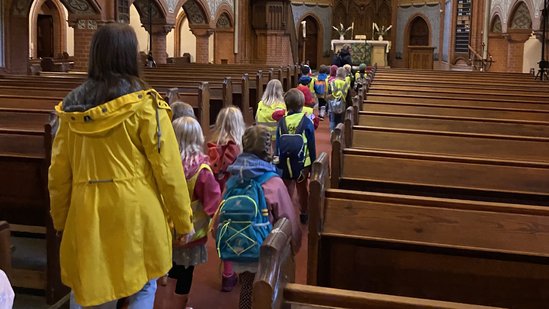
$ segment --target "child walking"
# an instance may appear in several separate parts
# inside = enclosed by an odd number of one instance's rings
[[[167,277],[175,280],[175,291],[170,308],[178,309],[186,308],[189,300],[188,295],[192,285],[194,266],[208,262],[206,244],[210,220],[218,208],[221,198],[221,191],[208,163],[208,157],[203,153],[204,137],[200,124],[193,117],[181,117],[172,122],[180,150],[191,201],[191,206],[193,213],[193,221],[194,235],[188,237],[187,242],[174,242],[173,257],[173,266]]]
[[[273,142],[274,142],[277,123],[286,113],[286,106],[284,101],[282,84],[278,79],[274,79],[269,81],[264,92],[261,100],[258,104],[258,108],[256,114],[256,123],[267,127],[271,133]]]
[[[289,193],[293,200],[295,208],[300,210],[300,217],[301,223],[306,224],[308,220],[308,189],[307,187],[311,164],[316,160],[316,147],[314,129],[313,124],[303,111],[303,106],[305,99],[303,93],[296,89],[290,89],[285,95],[285,100],[288,111],[287,116],[280,120],[277,128],[276,145],[276,150],[279,160],[278,166],[283,169],[283,177]],[[301,139],[294,136],[300,135]]]
[[[326,98],[328,90],[328,77],[329,69],[326,65],[321,65],[319,71],[315,85],[315,91],[317,94],[319,105],[319,119],[323,121],[326,113]]]
[[[222,192],[224,191],[226,182],[231,174],[227,170],[229,165],[233,164],[237,157],[242,151],[242,139],[245,129],[245,125],[241,111],[237,107],[231,106],[222,109],[217,117],[214,130],[210,141],[207,145],[208,149],[208,154],[213,172]],[[227,261],[223,261],[223,270],[221,286],[221,291],[226,292],[231,292],[238,280],[238,277],[232,268],[232,264]]]
[[[343,68],[338,68],[336,76],[337,78],[329,84],[329,92],[331,96],[328,101],[328,105],[330,120],[330,131],[333,131],[336,125],[343,122],[344,113],[346,105],[346,98],[350,87],[350,83],[346,79],[346,70]]]
[[[227,204],[231,198],[241,199],[231,205],[239,214],[248,213],[254,213],[252,208],[248,211],[242,211],[243,207],[252,206],[244,201],[251,198],[230,194],[238,191],[243,186],[260,186],[257,191],[255,205],[263,205],[259,216],[268,223],[249,222],[253,229],[261,229],[263,236],[267,235],[270,230],[267,226],[269,222],[273,223],[284,216],[292,223],[292,247],[294,253],[298,252],[301,244],[301,231],[295,211],[291,205],[291,199],[282,180],[276,173],[276,168],[271,162],[272,158],[271,151],[271,137],[268,128],[260,125],[248,128],[243,137],[243,152],[228,169],[231,174],[224,197]],[[253,282],[258,266],[257,257],[253,260],[249,255],[247,261],[239,261],[235,258],[233,269],[240,275],[241,287],[239,309],[251,309]],[[217,236],[216,242],[219,253],[229,249],[224,242],[238,237],[245,242],[247,238],[257,235],[228,235],[231,228],[225,228],[232,223],[225,215],[224,206],[221,206],[219,214],[214,220],[215,232]],[[256,254],[264,238],[253,246]]]

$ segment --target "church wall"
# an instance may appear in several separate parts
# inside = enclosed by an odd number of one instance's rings
[[[322,29],[323,36],[322,49],[318,51],[319,57],[321,61],[320,63],[327,64],[331,64],[331,39],[333,30],[332,27],[332,8],[328,6],[321,6],[302,4],[296,3],[292,3],[293,18],[296,28],[296,32],[298,31],[301,21],[309,15],[312,15],[318,17],[320,23],[319,25]],[[298,39],[302,39],[302,35],[298,32]]]
[[[397,23],[395,49],[396,59],[404,59],[407,52],[407,47],[403,45],[406,40],[405,35],[407,33],[406,29],[413,18],[418,15],[427,17],[426,23],[427,21],[430,31],[430,45],[435,47],[434,52],[434,59],[435,61],[439,59],[440,45],[440,10],[441,8],[438,4],[433,6],[426,6],[416,7],[412,6],[404,8],[400,7],[397,10]]]
[[[70,27],[67,22],[66,25],[66,37],[67,41],[66,46],[66,50],[69,55],[74,55],[74,28]],[[68,11],[63,6],[63,8],[65,12],[65,16],[68,16]]]
[[[189,26],[188,21],[186,18],[181,27],[181,31],[180,46],[181,56],[185,53],[189,53],[191,56],[191,62],[194,62],[196,58],[196,38],[192,32],[191,33]]]
[[[491,55],[495,61],[490,67],[490,71],[495,72],[506,72],[507,70],[508,43],[506,39],[503,35],[499,34],[492,34],[489,38],[488,50],[490,55]]]
[[[148,51],[149,41],[149,37],[148,33],[142,25],[141,23],[139,14],[137,10],[134,5],[130,5],[130,25],[134,30],[136,33],[138,41],[139,46],[139,50],[144,52],[147,53]]]
[[[234,35],[233,32],[223,31],[217,31],[214,35],[214,44],[212,44],[214,47],[215,57],[215,63],[220,63],[224,58],[230,64],[235,62],[234,59],[235,58],[233,50]]]

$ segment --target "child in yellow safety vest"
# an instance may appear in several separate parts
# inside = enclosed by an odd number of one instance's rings
[[[194,118],[186,116],[177,119],[172,123],[180,149],[183,167],[191,200],[191,206],[193,213],[193,220],[194,234],[183,243],[174,242],[173,257],[173,266],[169,273],[167,293],[172,299],[168,303],[169,308],[185,308],[188,301],[188,295],[191,289],[194,267],[207,262],[207,235],[211,218],[217,210],[221,199],[221,193],[219,185],[215,178],[209,165],[208,156],[203,153],[204,137],[200,124]],[[163,306],[154,306],[158,308]]]
[[[286,105],[284,101],[282,84],[278,79],[269,80],[261,100],[258,104],[258,108],[256,114],[256,124],[267,127],[272,138],[273,142],[277,136],[275,134],[278,121],[286,114]]]

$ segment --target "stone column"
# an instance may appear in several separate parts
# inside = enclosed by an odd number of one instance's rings
[[[196,36],[196,63],[209,63],[209,37],[213,34],[214,30],[207,28],[195,28],[191,29],[192,33]]]
[[[91,41],[94,34],[97,29],[99,23],[101,23],[96,20],[92,20],[80,19],[73,22],[69,22],[69,25],[74,28],[74,71],[87,71],[88,67],[89,54]]]
[[[173,25],[153,25],[152,32],[152,51],[154,60],[158,64],[167,64],[167,50],[166,43],[167,45],[166,38],[168,33],[173,29]]]

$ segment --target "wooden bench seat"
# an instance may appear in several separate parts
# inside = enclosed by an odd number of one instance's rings
[[[492,82],[487,81],[482,83],[472,83],[466,80],[451,80],[443,79],[421,80],[410,80],[409,78],[395,79],[384,79],[382,75],[378,75],[375,82],[372,83],[372,86],[401,86],[399,85],[418,87],[450,87],[467,91],[471,89],[487,89],[491,91],[496,91],[501,90],[506,91],[513,90],[522,92],[528,87],[528,93],[535,93],[539,94],[547,92],[547,87],[541,87],[537,84],[533,87],[529,87],[526,85],[516,85],[512,80],[508,83]]]
[[[549,102],[547,98],[533,97],[525,97],[521,95],[509,95],[492,93],[488,96],[459,92],[429,92],[417,90],[376,90],[370,89],[365,98],[369,98],[374,95],[381,95],[405,98],[415,97],[416,98],[437,98],[441,100],[450,99],[457,99],[476,100],[483,101],[487,100],[494,101],[501,101],[521,103],[532,103]]]
[[[425,86],[411,85],[407,85],[403,84],[399,85],[387,85],[377,81],[372,83],[368,90],[373,92],[371,93],[380,92],[393,92],[395,91],[399,93],[403,92],[425,94],[436,93],[445,96],[455,94],[468,95],[480,95],[483,97],[494,97],[498,98],[502,96],[506,98],[515,99],[534,100],[538,102],[549,102],[549,99],[546,92],[533,92],[518,91],[515,89],[507,89],[503,85],[501,89],[487,89],[489,88],[481,89],[473,88],[465,89],[457,87],[447,87],[436,85]]]
[[[402,152],[420,153],[464,157],[470,157],[505,160],[549,163],[549,137],[527,137],[512,135],[467,133],[413,129],[390,128],[369,126],[353,126],[347,121],[349,128],[345,128],[345,134],[351,133],[351,144],[346,144],[347,148]]]
[[[549,104],[543,103],[511,102],[507,101],[493,100],[485,97],[480,100],[474,100],[462,98],[457,98],[451,99],[447,98],[425,97],[406,97],[394,96],[383,94],[367,94],[367,99],[362,104],[375,103],[393,103],[413,105],[414,104],[431,105],[445,107],[451,107],[464,108],[468,107],[475,108],[489,108],[507,110],[525,110],[542,111],[549,112]]]
[[[274,232],[270,233],[262,245],[258,271],[255,278],[253,290],[253,309],[308,308],[408,308],[479,308],[493,308],[482,306],[414,298],[390,295],[329,288],[294,283],[295,265],[290,246],[291,224],[286,218],[282,218],[274,224]]]
[[[474,201],[344,190],[328,189],[328,167],[327,156],[321,154],[314,164],[311,179],[309,208],[310,212],[308,249],[308,284],[328,287],[466,303],[516,308],[542,308],[549,300],[549,294],[544,292],[549,288],[549,252],[547,227],[549,223],[549,207],[502,203],[491,203]],[[361,165],[363,170],[374,168],[376,165]],[[395,165],[395,170],[401,171],[406,165]]]
[[[486,134],[495,134],[525,136],[538,137],[549,137],[549,122],[540,122],[520,120],[493,119],[432,115],[424,115],[397,113],[383,113],[364,111],[358,112],[358,124],[379,127],[413,129],[420,129],[436,131],[443,131]]]
[[[526,204],[549,205],[549,164],[540,162],[531,162],[461,157],[439,155],[407,153],[391,151],[369,150],[362,150],[342,147],[345,143],[342,124],[339,124],[332,137],[332,187],[429,196],[454,197],[469,199],[491,201],[509,201]]]
[[[441,104],[417,103],[401,103],[383,102],[365,101],[361,110],[370,112],[391,113],[398,113],[418,115],[444,116],[451,117],[460,117],[483,118],[496,120],[500,119],[507,120],[521,120],[541,122],[549,122],[549,113],[544,111],[537,111],[522,109],[513,109],[466,106],[450,106]]]

